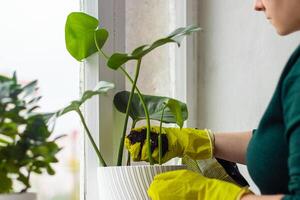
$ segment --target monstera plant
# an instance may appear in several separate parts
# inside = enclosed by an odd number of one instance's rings
[[[125,118],[119,148],[117,166],[122,165],[124,145],[127,127],[129,123],[129,118],[133,119],[131,128],[134,128],[137,121],[145,120],[147,129],[146,137],[148,156],[150,164],[153,165],[155,162],[151,155],[154,148],[151,145],[150,120],[156,120],[160,122],[160,126],[164,123],[173,123],[181,127],[186,119],[187,121],[188,113],[186,104],[174,99],[167,97],[144,95],[137,86],[137,82],[142,65],[143,58],[149,53],[162,46],[170,43],[174,43],[180,46],[180,43],[185,36],[200,30],[198,26],[190,26],[177,29],[165,37],[159,39],[150,44],[142,45],[136,48],[130,53],[124,53],[116,52],[111,55],[107,55],[103,49],[109,37],[109,32],[101,26],[98,19],[84,13],[78,12],[73,12],[68,15],[65,27],[65,36],[66,48],[73,57],[80,62],[87,58],[94,53],[98,53],[102,58],[106,60],[107,67],[111,69],[120,71],[132,84],[130,91],[123,91],[116,93],[113,101],[117,110],[125,114]],[[134,77],[131,77],[123,66],[129,61],[135,61],[136,64]],[[160,161],[162,156],[162,134],[159,134],[158,142],[159,150],[159,155]],[[107,166],[103,158],[99,156],[100,152],[95,147],[101,166]],[[94,144],[93,138],[89,137],[92,144]]]
[[[163,172],[186,168],[182,165],[162,165],[162,159],[168,147],[167,135],[162,133],[162,123],[176,124],[181,128],[188,115],[187,107],[185,103],[179,101],[168,97],[146,95],[141,92],[137,84],[144,57],[161,46],[173,43],[179,46],[183,38],[188,35],[201,29],[196,26],[180,27],[165,37],[158,39],[151,44],[142,45],[129,52],[114,52],[109,56],[104,49],[109,37],[109,32],[104,28],[99,20],[87,14],[79,12],[73,12],[68,15],[65,27],[65,41],[67,50],[77,61],[81,62],[93,54],[97,53],[106,63],[106,67],[123,74],[131,84],[131,89],[128,91],[118,91],[115,95],[113,101],[114,105],[117,110],[125,115],[118,152],[117,166],[107,166],[107,165],[88,129],[78,106],[74,110],[79,114],[84,126],[89,139],[100,161],[100,167],[98,167],[98,174],[100,199],[148,199],[146,191],[155,174]],[[145,139],[148,158],[150,165],[140,166],[122,166],[124,150],[124,144],[126,137],[126,130],[131,120],[131,129],[133,129],[138,121],[146,121],[146,128],[142,131],[143,143]],[[151,132],[150,121],[154,120],[160,122],[160,132],[157,134]],[[129,61],[135,63],[135,74],[131,77],[124,66]],[[158,154],[159,159],[155,160],[151,155],[158,146]],[[127,165],[131,165],[130,160],[130,154],[128,153]],[[153,165],[157,163],[161,165]]]

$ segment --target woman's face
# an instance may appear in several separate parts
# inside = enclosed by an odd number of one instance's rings
[[[258,11],[262,11],[265,13],[266,17],[272,24],[280,35],[286,35],[295,31],[300,30],[300,0],[255,0],[255,10]]]

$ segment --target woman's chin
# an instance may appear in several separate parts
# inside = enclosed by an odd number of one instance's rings
[[[291,30],[281,28],[280,30],[280,28],[276,28],[277,34],[281,36],[285,36],[290,34],[294,32],[296,32]]]
[[[285,36],[300,30],[300,26],[299,28],[292,27],[294,28],[290,27],[282,27],[274,26],[278,34],[278,35],[283,36]]]

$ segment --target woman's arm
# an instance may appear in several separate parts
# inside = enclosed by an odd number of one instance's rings
[[[241,200],[280,200],[282,199],[284,195],[278,194],[280,195],[265,195],[259,196],[251,194],[247,194],[243,196],[242,196]]]
[[[250,140],[252,136],[252,131],[246,131],[248,132],[227,133],[214,133],[215,139],[214,155],[215,157],[230,161],[237,163],[246,164],[246,151]]]

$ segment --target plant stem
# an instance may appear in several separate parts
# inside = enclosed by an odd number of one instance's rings
[[[105,58],[107,61],[109,58],[109,56],[108,56],[104,53],[102,49],[98,49],[102,54]],[[98,48],[98,47],[97,46],[97,48]]]
[[[140,58],[137,62],[136,70],[135,75],[134,81],[132,86],[129,98],[127,105],[125,119],[122,136],[121,139],[119,149],[118,160],[117,165],[120,166],[122,165],[122,161],[123,155],[124,144],[126,133],[129,116],[129,112],[131,107],[131,103],[133,98],[135,89],[139,74],[141,64],[141,60]]]
[[[151,152],[150,135],[150,119],[149,112],[143,97],[141,93],[137,87],[136,88],[137,92],[140,100],[142,104],[145,114],[147,125],[146,124],[147,128],[147,139],[148,153],[149,161],[152,166],[154,164],[154,160],[153,160]],[[129,75],[124,68],[120,67],[123,72],[126,76],[131,82],[133,85],[133,81]]]
[[[148,154],[150,165],[154,165],[154,161],[152,157],[151,149],[150,136],[150,120],[148,110],[146,107],[145,111],[145,115],[148,116],[146,120],[147,120],[147,138],[146,136],[148,150]]]
[[[109,58],[110,57],[106,55],[101,48],[99,48],[97,41],[95,36],[94,35],[94,40],[96,47],[99,52],[101,52],[101,56],[102,54],[107,61]]]
[[[159,155],[159,165],[163,164],[162,163],[161,158],[162,160],[162,126],[164,113],[166,106],[167,105],[165,105],[162,111],[162,113],[160,121],[160,125],[159,129],[160,128],[158,141]]]
[[[107,166],[107,165],[104,160],[94,140],[92,137],[90,132],[84,119],[84,117],[82,113],[79,108],[75,111],[79,114],[80,118],[81,121],[84,127],[88,137],[99,159],[100,164],[105,167]]]
[[[130,166],[131,164],[131,158],[129,150],[127,153],[127,164],[125,165]]]
[[[142,104],[145,114],[147,125],[147,137],[148,153],[149,161],[152,166],[154,163],[151,152],[150,135],[150,119],[149,112],[142,95],[140,91],[136,85],[135,84],[135,88],[138,94],[140,100]],[[121,66],[120,68],[125,75],[130,81],[133,85],[134,83],[134,82],[130,76],[125,69]],[[101,50],[103,49],[98,48],[98,45],[96,45],[96,46],[98,50],[105,59],[107,60],[110,58]],[[119,150],[119,156],[120,154],[120,148]],[[125,136],[124,138],[123,140],[125,140]],[[119,158],[118,161],[119,163]],[[120,141],[122,142],[122,140]]]
[[[20,193],[24,193],[27,192],[27,191],[31,186],[29,182],[30,177],[32,170],[32,165],[31,165],[28,170],[28,175],[27,173],[26,181],[29,185],[26,184],[26,186],[22,191],[21,189]]]
[[[129,151],[128,153],[127,162],[127,166],[130,166],[131,164],[131,157]],[[134,129],[137,122],[135,119],[132,123],[131,130]]]
[[[133,80],[132,79],[125,69],[121,66],[120,68],[125,75],[132,84],[133,84]],[[98,45],[96,45],[96,46],[98,50],[105,59],[108,60],[109,58],[110,57],[106,55],[103,51],[103,50],[98,48]],[[142,96],[140,91],[138,87],[136,86],[135,88],[138,93],[138,97],[139,96],[141,101],[144,102],[141,98]]]

